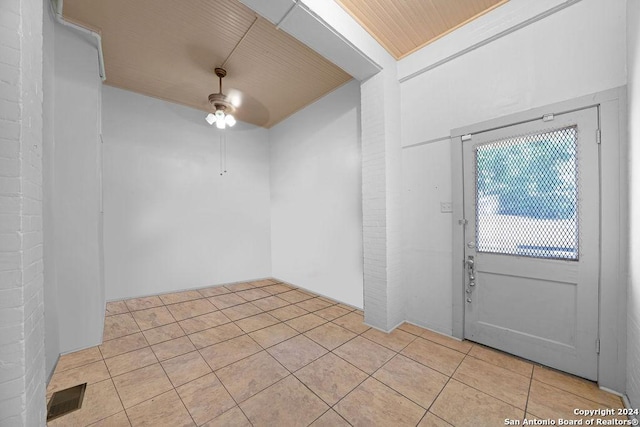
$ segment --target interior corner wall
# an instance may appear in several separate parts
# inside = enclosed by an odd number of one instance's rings
[[[100,242],[102,232],[100,215],[99,148],[100,85],[97,51],[94,40],[56,23],[54,49],[54,110],[53,131],[55,140],[51,157],[46,160],[51,169],[46,176],[53,181],[46,184],[45,191],[52,191],[47,206],[49,213],[48,222],[52,220],[53,235],[46,253],[54,258],[57,287],[60,352],[65,353],[101,343],[105,306],[104,291],[101,274],[102,265]]]
[[[49,0],[43,0],[43,6],[43,164],[43,219],[44,301],[45,331],[45,367],[47,379],[52,375],[60,353],[58,291],[55,263],[54,237],[53,188],[54,179],[53,160],[53,155],[55,147],[54,129],[55,95],[54,91],[55,85],[54,71],[55,55],[55,22]]]
[[[640,166],[640,18],[640,0],[627,0],[627,56],[629,124],[629,204],[630,208],[629,255],[629,270],[627,322],[627,395],[633,408],[640,408]]]
[[[239,122],[234,128],[221,132],[205,122],[205,112],[108,86],[103,86],[103,140],[104,236],[106,295],[108,300],[143,296],[271,276],[269,169],[268,130]],[[226,173],[221,174],[220,136],[226,134]]]
[[[360,97],[359,82],[353,80],[270,129],[269,133],[271,173],[271,223],[273,276],[295,285],[360,308],[363,304],[361,161],[359,114]]]
[[[407,321],[448,334],[452,333],[451,287],[452,279],[452,217],[450,213],[441,213],[440,202],[451,202],[451,154],[448,137],[452,129],[621,86],[626,83],[625,56],[626,1],[583,0],[556,13],[403,82],[401,88],[403,159],[403,249],[406,292],[414,296],[407,301]],[[446,36],[434,43],[447,43]]]

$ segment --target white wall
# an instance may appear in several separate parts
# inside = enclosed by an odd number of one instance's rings
[[[363,305],[362,222],[359,112],[360,94],[358,82],[352,81],[270,129],[269,137],[271,150],[271,220],[273,276],[296,285],[358,307]]]
[[[640,408],[640,165],[640,0],[627,0],[627,53],[628,91],[629,113],[629,164],[630,178],[629,182],[630,208],[630,234],[629,273],[627,341],[627,392],[632,408]]]
[[[51,376],[56,363],[60,354],[58,292],[57,278],[55,265],[54,218],[53,206],[54,166],[53,159],[55,147],[54,127],[55,97],[55,79],[54,75],[55,63],[55,24],[52,10],[49,4],[51,0],[43,0],[44,7],[43,18],[43,203],[44,277],[45,335],[46,370],[47,378]]]
[[[42,107],[42,55],[43,13],[41,1],[10,0],[0,2],[0,243],[0,426],[40,426],[45,424],[45,353],[44,344],[42,194],[42,144],[43,140]]]
[[[100,79],[98,73],[97,51],[91,40],[77,34],[68,28],[57,25],[55,31],[54,135],[55,139],[52,161],[52,183],[48,183],[46,189],[52,187],[51,204],[53,215],[53,237],[51,241],[57,279],[58,312],[60,339],[60,351],[64,353],[101,343],[105,304],[101,268],[101,218],[99,210],[99,149]]]
[[[448,137],[451,129],[620,86],[626,84],[625,63],[625,1],[583,0],[550,16],[404,82],[401,86],[402,135],[404,150],[403,155],[405,287],[414,298],[407,313],[407,320],[448,334],[452,333],[451,290],[451,214],[440,214],[440,201],[449,201],[451,188],[449,145],[446,140],[412,147],[407,146]],[[435,43],[448,43],[446,36]]]
[[[240,123],[227,132],[227,174],[220,176],[219,131],[205,123],[204,112],[107,86],[103,86],[104,192],[104,230],[106,294],[108,300],[154,294],[229,282],[271,276],[269,189],[269,155],[267,130]]]

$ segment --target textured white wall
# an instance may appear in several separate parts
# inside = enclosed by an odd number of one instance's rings
[[[630,233],[629,273],[627,341],[627,394],[633,408],[640,408],[640,165],[640,0],[627,0],[627,70],[628,74],[629,130],[629,161],[630,181],[629,185],[630,205]]]
[[[626,84],[625,65],[625,1],[583,0],[559,12],[402,83],[402,131],[403,147],[448,136],[451,129],[568,99],[620,86]],[[407,315],[408,320],[444,333],[451,333],[452,323],[451,300],[451,264],[445,260],[451,259],[451,214],[440,214],[440,201],[450,201],[446,195],[451,187],[449,146],[446,141],[404,149],[403,181],[404,203],[405,290],[413,296]],[[435,43],[447,43],[446,37]]]
[[[270,129],[269,138],[271,153],[271,223],[273,270],[274,277],[358,307],[363,307],[362,221],[359,121],[359,83],[352,81]]]
[[[40,426],[45,424],[45,370],[43,284],[42,181],[42,5],[40,1],[8,0],[0,3],[0,136],[0,426]]]
[[[104,187],[104,231],[106,294],[108,300],[154,294],[223,283],[271,276],[269,185],[269,154],[267,130],[240,123],[227,132],[227,175],[220,176],[219,132],[204,121],[204,112],[107,86],[103,86]]]
[[[58,296],[58,289],[55,262],[53,195],[54,181],[54,165],[53,160],[55,145],[54,131],[55,93],[55,78],[54,74],[55,62],[55,24],[52,10],[49,4],[50,0],[43,0],[44,5],[43,20],[43,197],[44,279],[45,331],[46,366],[47,379],[51,376],[56,363],[60,354]]]
[[[100,206],[99,155],[100,146],[99,129],[101,80],[98,74],[97,51],[91,39],[86,39],[68,28],[57,25],[55,29],[55,43],[54,146],[52,160],[53,192],[51,198],[53,217],[53,248],[58,296],[59,312],[60,351],[64,353],[99,344],[102,339],[105,301],[102,272],[101,240],[102,236]]]

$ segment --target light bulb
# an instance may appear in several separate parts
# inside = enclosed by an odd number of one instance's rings
[[[236,124],[236,120],[233,115],[229,114],[225,116],[225,121],[228,126],[232,127]]]
[[[206,117],[205,119],[209,125],[213,125],[213,124],[216,120],[215,114],[209,113]]]
[[[224,113],[223,111],[219,109],[220,110],[216,110],[215,115],[217,119],[224,119],[225,114]]]
[[[225,123],[224,116],[222,117],[218,117],[218,119],[216,121],[216,127],[219,129],[225,129]]]

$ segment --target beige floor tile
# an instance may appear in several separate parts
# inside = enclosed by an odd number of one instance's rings
[[[173,388],[169,380],[160,364],[155,364],[143,368],[120,375],[112,378],[119,395],[125,408],[131,408],[131,407],[161,394]],[[131,418],[132,425],[136,425]]]
[[[124,301],[126,304],[130,311],[136,311],[151,308],[163,306],[162,302],[158,296],[151,296],[147,297],[135,298]]]
[[[278,426],[306,426],[312,422],[328,409],[328,406],[312,393],[293,376],[290,376],[243,402],[239,404],[242,411],[246,414],[253,426],[263,426],[267,427]]]
[[[221,310],[237,305],[246,303],[247,301],[243,299],[234,293],[229,293],[208,298],[209,301],[214,304],[217,308]]]
[[[362,334],[362,336],[397,352],[400,351],[417,338],[411,334],[398,329],[396,329],[389,333],[387,333],[371,328]]]
[[[289,302],[275,296],[270,296],[261,299],[255,300],[254,304],[260,308],[265,311],[273,310],[289,305]]]
[[[207,298],[224,294],[230,293],[231,291],[225,287],[223,286],[215,286],[211,287],[202,289],[198,289],[198,291],[202,296]]]
[[[317,311],[323,309],[332,305],[333,303],[328,302],[317,297],[316,298],[310,299],[296,303],[297,306],[302,308],[310,312]]]
[[[538,381],[534,378],[531,385],[527,407],[527,412],[536,416],[542,419],[552,418],[557,420],[558,418],[571,419],[577,419],[581,418],[573,413],[574,409],[578,408],[583,409],[591,409],[606,408],[607,405],[594,402],[585,398]]]
[[[98,347],[105,359],[111,357],[148,346],[146,339],[142,333],[138,333],[105,342]]]
[[[256,343],[252,338],[247,335],[244,335],[213,345],[200,349],[200,353],[211,369],[216,370],[242,359],[262,351],[261,346]]]
[[[274,325],[258,330],[249,334],[253,339],[265,349],[288,339],[299,334],[296,330],[283,323],[279,323]]]
[[[278,295],[278,294],[290,291],[292,288],[286,285],[280,284],[276,284],[274,285],[270,285],[262,288],[264,291],[273,295]]]
[[[140,329],[136,323],[136,322],[130,313],[126,313],[122,314],[119,314],[106,317],[104,323],[103,341],[109,340],[132,334],[140,331]]]
[[[263,287],[279,283],[280,282],[274,279],[262,279],[260,280],[249,282],[255,287]]]
[[[192,334],[207,329],[225,324],[231,321],[222,311],[214,311],[213,312],[190,318],[178,322],[180,326],[186,334]]]
[[[440,418],[434,415],[429,411],[423,418],[420,422],[417,427],[453,427],[453,426]]]
[[[110,376],[115,376],[153,364],[158,362],[158,361],[150,347],[144,347],[144,348],[106,359],[105,362],[109,370]]]
[[[250,302],[238,305],[222,310],[222,313],[230,319],[230,320],[234,321],[238,320],[258,314],[263,312],[263,310],[257,306]]]
[[[129,421],[125,411],[123,411],[111,416],[110,416],[90,425],[90,427],[130,427],[131,425]]]
[[[251,289],[247,290],[241,291],[236,292],[236,296],[237,295],[244,299],[248,301],[252,301],[257,300],[263,298],[270,297],[268,296],[272,295],[260,289]]]
[[[377,379],[386,385],[392,388],[421,406],[428,409],[450,378],[438,372],[401,355],[397,355],[372,375]]]
[[[118,314],[128,313],[129,311],[125,302],[123,301],[114,301],[106,303],[105,316],[109,316],[113,315]]]
[[[334,305],[317,311],[315,314],[327,320],[332,320],[342,316],[346,314],[350,313],[350,311],[337,305]]]
[[[87,385],[82,406],[79,410],[73,412],[51,421],[46,424],[51,427],[84,426],[104,419],[124,410],[111,379],[107,379],[100,382]]]
[[[251,283],[247,282],[242,282],[244,283],[237,283],[233,284],[225,285],[226,288],[233,292],[237,292],[241,291],[256,288]]]
[[[326,349],[303,335],[299,335],[282,342],[266,350],[291,372],[296,371],[311,362],[317,359],[327,353]]]
[[[334,353],[367,373],[371,374],[378,369],[393,357],[396,353],[378,344],[359,336],[334,350]]]
[[[184,404],[196,423],[200,425],[215,418],[236,406],[235,402],[218,379],[215,374],[211,373],[186,384],[177,387],[177,391]]]
[[[172,389],[126,410],[128,416],[133,427],[157,427],[161,426],[182,427],[191,427],[196,425],[178,396],[175,390]]]
[[[294,305],[291,305],[274,310],[273,310],[268,313],[275,317],[281,321],[285,321],[304,315],[308,313],[307,311]]]
[[[449,376],[453,373],[465,356],[464,354],[443,346],[421,338],[418,338],[407,346],[401,353],[406,356],[414,360]]]
[[[417,336],[421,336],[426,330],[426,329],[420,327],[406,322],[402,324],[397,328],[399,329]],[[426,414],[429,415],[431,414]]]
[[[333,320],[333,323],[337,324],[356,333],[356,334],[360,334],[366,331],[370,328],[364,324],[364,318],[362,314],[356,312],[352,312],[348,314],[339,318]]]
[[[531,377],[533,370],[533,364],[511,355],[476,344],[475,344],[469,352],[468,355],[487,362],[504,368],[524,376]]]
[[[354,426],[415,426],[424,415],[425,410],[393,390],[373,378],[369,378],[360,385],[332,408]]]
[[[196,290],[188,290],[190,291],[185,291],[160,295],[159,297],[165,305],[173,304],[202,298],[202,295]]]
[[[530,378],[516,373],[473,357],[466,357],[454,373],[453,378],[467,385],[475,388],[514,406],[524,410],[526,407],[530,382]]]
[[[450,348],[459,352],[467,354],[472,347],[473,347],[473,343],[466,341],[460,341],[450,337],[425,329],[421,336],[423,338],[428,340]]]
[[[295,373],[296,377],[328,404],[332,406],[345,396],[369,376],[364,372],[331,353],[327,354],[304,367]]]
[[[70,369],[75,368],[102,360],[102,354],[97,346],[60,356],[57,364],[55,368],[55,372],[61,372]]]
[[[596,383],[548,368],[539,366],[535,366],[533,374],[533,378],[536,380],[575,394],[610,407],[623,407],[620,397],[600,389]]]
[[[176,320],[179,321],[212,312],[218,309],[210,302],[206,299],[202,298],[200,299],[173,304],[166,306]]]
[[[309,427],[348,427],[351,425],[334,411],[330,409],[312,423]]]
[[[193,351],[193,352],[178,356],[161,362],[161,364],[174,387],[176,387],[187,383],[211,372],[209,365],[207,364],[198,351]]]
[[[356,308],[352,306],[346,304],[340,303],[336,305],[337,306],[346,310],[350,312],[352,312],[357,309]]]
[[[244,332],[237,326],[233,323],[228,323],[223,325],[208,329],[189,335],[189,337],[194,344],[196,348],[200,349],[224,341],[231,339],[244,334]]]
[[[151,329],[143,331],[143,333],[149,344],[152,345],[156,344],[173,339],[178,338],[185,335],[184,330],[176,323],[171,323],[166,325]]]
[[[312,298],[312,296],[306,293],[301,292],[298,290],[291,290],[286,292],[278,294],[278,297],[293,304]]]
[[[298,331],[302,333],[308,331],[325,323],[327,323],[327,320],[313,313],[309,313],[292,319],[285,322],[285,323]],[[306,310],[303,312],[307,313]],[[304,309],[299,308],[300,310]]]
[[[63,371],[54,373],[48,385],[46,390],[48,394],[70,387],[84,383],[92,384],[106,380],[110,377],[108,369],[103,360],[99,360],[99,361],[73,368]]]
[[[280,365],[277,361],[266,352],[261,352],[239,361],[216,371],[216,374],[233,398],[239,403],[261,391],[277,381],[285,377],[289,374],[287,370]]]
[[[236,406],[212,420],[202,425],[202,427],[252,427],[251,424],[239,407]]]
[[[188,337],[185,336],[153,345],[151,347],[157,358],[161,361],[187,353],[192,351],[196,349]]]
[[[306,336],[329,350],[332,350],[350,340],[357,335],[350,331],[332,323],[326,323],[326,324],[319,326],[314,329],[310,330],[305,333]]]
[[[260,313],[260,314],[242,319],[235,322],[235,324],[239,327],[246,333],[248,333],[279,323],[278,319],[274,318],[274,317],[267,313]]]
[[[175,322],[177,322],[165,306],[136,311],[132,313],[141,330],[145,330],[154,328]]]
[[[504,419],[522,420],[524,415],[523,411],[473,388],[452,379],[447,384],[430,409],[430,412],[449,423],[457,427],[500,426],[504,425]]]

